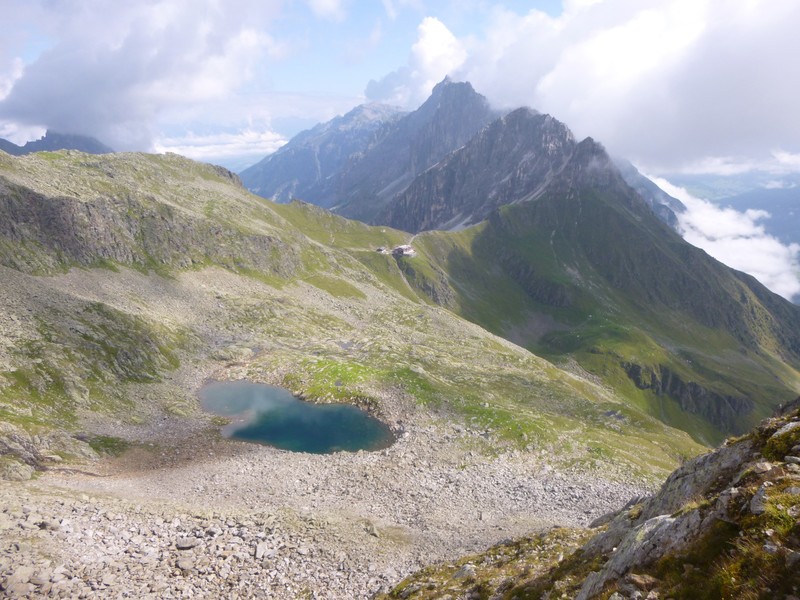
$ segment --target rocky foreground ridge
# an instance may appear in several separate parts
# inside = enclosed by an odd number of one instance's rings
[[[516,599],[563,598],[592,599],[745,598],[796,599],[800,591],[800,397],[785,415],[764,421],[756,430],[678,468],[655,495],[634,500],[622,509],[596,520],[589,530],[557,528],[534,537],[501,544],[485,552],[449,564],[430,567],[409,578],[383,598],[447,598]]]

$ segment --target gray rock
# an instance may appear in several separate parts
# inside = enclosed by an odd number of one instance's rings
[[[764,461],[756,463],[752,465],[751,469],[754,473],[759,474],[763,474],[770,471],[775,467],[772,463]]]
[[[39,571],[30,578],[30,582],[36,586],[43,586],[51,581],[52,573],[45,571]]]
[[[751,500],[750,505],[750,512],[755,515],[759,515],[763,514],[766,510],[766,488],[763,484],[758,490]]]
[[[15,598],[20,598],[25,597],[33,593],[34,589],[34,585],[27,583],[12,583],[5,588],[5,593],[8,597]]]
[[[780,546],[772,542],[766,542],[763,547],[764,551],[768,554],[775,555],[780,551]]]
[[[6,585],[9,586],[16,584],[27,584],[34,574],[35,569],[31,566],[20,566],[7,578]]]
[[[267,549],[267,544],[262,542],[257,544],[254,553],[255,559],[259,560],[263,559],[266,553]]]
[[[774,439],[775,438],[780,437],[800,427],[800,421],[796,421],[788,423],[782,427],[772,435],[770,439]]]
[[[177,560],[176,565],[182,572],[190,571],[194,568],[195,564],[191,558],[181,558]]]
[[[800,567],[800,552],[789,550],[786,556],[786,566],[792,569],[797,568],[795,567]]]
[[[200,541],[195,537],[192,536],[188,537],[180,537],[176,542],[176,548],[179,550],[188,550],[193,548],[199,545]]]
[[[785,461],[788,463],[796,465],[800,465],[800,457],[788,455],[785,457]]]
[[[470,563],[467,563],[460,568],[453,576],[454,579],[459,579],[474,578],[476,575],[476,570],[475,566]]]
[[[21,461],[15,460],[10,457],[0,457],[0,479],[11,481],[25,481],[31,479],[35,471],[34,467]]]

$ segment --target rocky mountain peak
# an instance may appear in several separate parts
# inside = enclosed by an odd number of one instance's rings
[[[102,154],[113,153],[114,150],[92,137],[76,134],[59,133],[48,129],[43,137],[38,140],[28,142],[21,147],[5,139],[0,139],[0,149],[10,154],[19,156],[41,151],[76,150],[90,154]]]
[[[418,231],[433,229],[458,229],[483,221],[493,210],[501,206],[533,199],[543,191],[568,162],[575,148],[575,140],[569,129],[557,119],[528,108],[519,108],[494,121],[479,132],[466,144],[423,173],[389,205],[380,218],[381,222],[403,229]]]

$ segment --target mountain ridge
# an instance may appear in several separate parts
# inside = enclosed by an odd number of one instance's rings
[[[273,154],[245,170],[240,175],[248,189],[259,195],[266,196],[277,202],[287,202],[296,198],[315,198],[320,206],[329,208],[337,202],[335,183],[332,179],[351,159],[352,155],[365,152],[381,134],[381,129],[401,117],[403,112],[390,106],[378,104],[359,105],[346,114],[301,133]],[[308,164],[314,164],[316,170],[313,178],[309,180],[306,169]]]
[[[380,209],[408,185],[414,177],[469,140],[478,130],[497,116],[486,99],[475,91],[469,83],[455,82],[447,78],[435,86],[429,98],[415,111],[404,113],[359,137],[360,143],[347,152],[347,157],[329,172],[325,170],[325,184],[319,188],[300,183],[296,185],[298,199],[321,205],[349,218],[370,222]],[[279,200],[286,200],[286,189],[295,184],[285,181],[285,169],[268,156],[261,163],[242,172],[241,176],[247,188],[264,197],[278,196]],[[289,171],[308,179],[310,165],[313,172],[311,181],[317,181],[316,161],[307,159],[293,164]],[[331,143],[347,146],[347,141],[332,136]],[[298,134],[298,146],[311,133]],[[335,120],[321,126],[329,131]]]
[[[67,150],[74,150],[92,154],[100,154],[113,153],[114,150],[92,137],[83,135],[59,133],[48,129],[43,137],[38,140],[30,141],[21,146],[4,139],[0,139],[0,150],[15,156],[22,156],[33,152]]]
[[[722,431],[742,432],[798,391],[797,369],[800,364],[800,309],[769,291],[751,277],[728,268],[685,241],[652,213],[644,200],[627,185],[601,146],[589,138],[577,144],[570,160],[536,201],[503,206],[491,213],[485,223],[461,234],[431,231],[420,234],[415,242],[431,265],[430,272],[414,266],[420,289],[433,299],[448,298],[451,310],[556,361],[572,355],[587,369],[620,386],[634,384],[637,389],[653,392],[641,400],[661,412],[660,404],[669,399],[718,429],[712,439],[719,439]],[[537,327],[526,333],[525,322],[551,322],[544,331]],[[735,376],[730,365],[739,363],[748,375]],[[726,372],[727,384],[708,375]],[[793,367],[785,373],[779,363],[784,361]],[[503,307],[505,318],[498,319],[496,307]],[[719,348],[715,358],[704,345]]]

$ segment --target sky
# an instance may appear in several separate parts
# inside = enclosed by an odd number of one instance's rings
[[[444,76],[469,81],[499,109],[527,105],[564,121],[579,139],[589,135],[650,174],[767,172],[776,176],[800,172],[800,71],[795,62],[800,53],[800,2],[794,0],[113,0],[0,0],[4,29],[0,44],[0,136],[20,144],[41,137],[45,130],[92,135],[116,150],[172,151],[239,170],[276,150],[296,133],[368,101],[384,102],[414,110]]]

